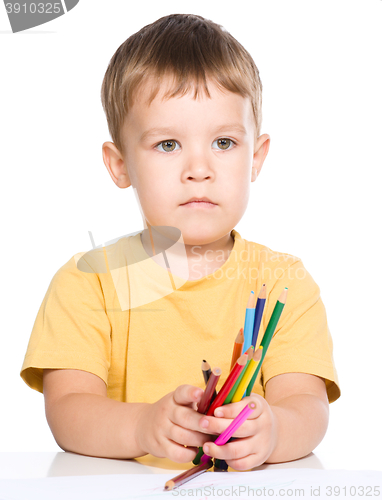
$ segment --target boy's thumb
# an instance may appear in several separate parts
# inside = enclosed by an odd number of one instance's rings
[[[188,385],[182,385],[177,387],[173,395],[173,397],[176,403],[182,405],[187,405],[194,402],[198,402],[203,394],[203,390],[194,386]]]

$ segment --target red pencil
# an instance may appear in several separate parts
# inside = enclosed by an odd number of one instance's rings
[[[248,354],[243,354],[237,361],[230,373],[227,379],[218,393],[212,404],[205,415],[209,416],[213,415],[215,409],[223,404],[226,398],[246,364],[248,358]]]

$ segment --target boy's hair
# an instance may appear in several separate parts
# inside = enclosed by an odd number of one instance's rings
[[[251,99],[257,133],[259,136],[261,124],[262,86],[258,70],[251,56],[241,44],[221,26],[198,15],[186,14],[173,14],[161,18],[129,37],[116,51],[109,64],[102,83],[101,100],[107,119],[109,130],[113,141],[120,152],[124,154],[121,131],[125,117],[133,102],[133,97],[149,77],[153,84],[147,101],[149,105],[157,94],[162,83],[162,78],[169,76],[173,78],[171,87],[164,97],[169,98],[179,95],[184,96],[190,89],[195,88],[194,99],[200,93],[202,85],[208,97],[210,97],[206,79],[209,78],[220,87]]]

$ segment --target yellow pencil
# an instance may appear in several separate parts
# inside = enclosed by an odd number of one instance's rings
[[[251,359],[241,380],[231,401],[232,403],[236,402],[241,401],[242,398],[252,377],[261,358],[263,346],[260,346],[256,351]]]

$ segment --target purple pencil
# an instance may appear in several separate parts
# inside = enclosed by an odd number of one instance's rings
[[[215,444],[219,446],[225,445],[235,432],[243,423],[249,416],[254,410],[256,406],[254,402],[250,402],[249,404],[244,407],[244,408],[231,423],[223,433],[219,435],[215,441]],[[201,458],[200,463],[205,463],[212,458],[204,453]]]

